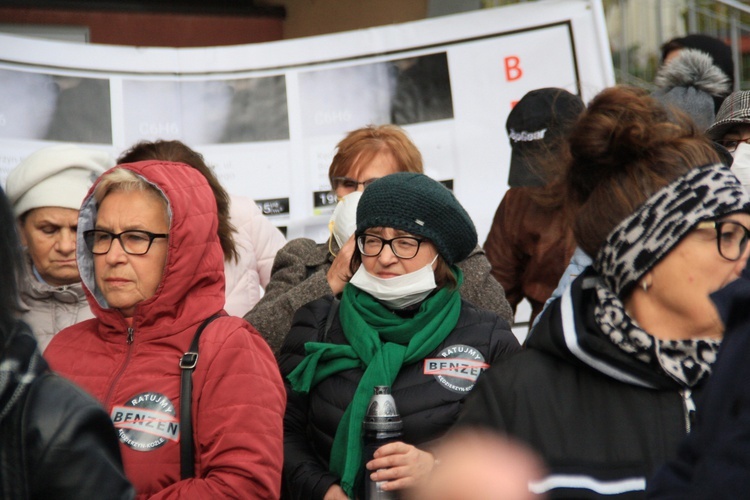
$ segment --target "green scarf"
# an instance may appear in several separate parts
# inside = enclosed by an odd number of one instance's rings
[[[338,427],[331,452],[330,468],[341,477],[341,486],[350,497],[354,497],[355,488],[362,475],[362,447],[361,426],[374,386],[379,385],[391,386],[402,366],[422,360],[448,336],[457,323],[461,308],[459,289],[442,288],[422,302],[417,313],[411,318],[402,318],[366,293],[347,283],[344,289],[339,311],[344,334],[350,344],[337,344],[310,342],[305,344],[307,355],[288,377],[294,391],[306,393],[322,380],[340,371],[359,368],[364,371],[352,401],[347,408]],[[464,276],[457,267],[452,267],[460,287]]]

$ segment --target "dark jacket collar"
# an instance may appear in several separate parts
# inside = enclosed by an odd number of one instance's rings
[[[583,366],[626,384],[656,389],[680,389],[679,385],[664,373],[659,372],[625,352],[612,343],[596,323],[594,313],[596,302],[595,286],[599,278],[593,268],[588,268],[547,308],[538,324],[532,331],[526,341],[526,347],[542,351],[576,365]]]

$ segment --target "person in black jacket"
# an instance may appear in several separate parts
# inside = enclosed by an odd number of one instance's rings
[[[491,312],[480,310],[461,298],[462,271],[454,265],[473,252],[478,238],[471,219],[449,190],[423,174],[395,173],[374,181],[364,192],[357,207],[356,246],[351,265],[352,277],[338,299],[330,296],[309,303],[296,312],[292,327],[279,354],[279,366],[287,381],[288,401],[284,424],[285,434],[284,489],[286,498],[331,500],[357,496],[366,468],[373,481],[383,482],[383,490],[399,490],[411,487],[430,473],[436,459],[429,451],[431,442],[442,436],[455,421],[464,400],[485,368],[500,361],[501,357],[521,349],[507,322]],[[361,424],[375,385],[391,386],[394,400],[404,422],[403,441],[384,445],[375,452],[375,459],[364,465],[362,458]]]
[[[134,491],[124,474],[116,434],[108,415],[94,399],[70,382],[52,373],[40,353],[29,326],[14,317],[20,310],[18,298],[18,282],[21,265],[20,245],[15,230],[16,225],[5,193],[0,188],[0,265],[3,278],[0,282],[0,499],[129,499],[134,497]]]
[[[726,333],[710,379],[707,384],[705,396],[698,402],[695,423],[691,432],[679,447],[678,456],[660,469],[648,485],[648,499],[742,499],[747,497],[750,490],[750,390],[750,334],[750,317],[747,313],[747,305],[750,300],[750,274],[746,268],[741,278],[711,296],[726,327]]]
[[[532,486],[534,492],[547,492],[551,498],[588,498],[606,495],[610,498],[643,498],[647,478],[676,452],[680,440],[690,431],[695,397],[700,394],[713,366],[724,328],[709,295],[738,278],[748,259],[747,240],[750,224],[750,199],[729,169],[721,164],[710,141],[688,119],[673,122],[668,111],[641,90],[614,86],[595,97],[571,132],[566,177],[576,243],[595,260],[545,312],[526,342],[527,350],[488,371],[470,396],[458,425],[490,427],[522,440],[542,455],[550,474]]]

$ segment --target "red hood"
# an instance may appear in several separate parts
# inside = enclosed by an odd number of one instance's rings
[[[201,173],[185,164],[162,161],[145,161],[114,167],[129,169],[157,187],[166,197],[169,203],[170,221],[168,256],[161,282],[154,295],[137,306],[133,323],[141,338],[167,336],[183,330],[223,309],[225,300],[224,289],[225,285],[223,255],[218,236],[218,222],[215,198],[207,182]],[[92,195],[100,180],[96,181],[85,198],[80,212],[77,239],[77,261],[83,284],[93,313],[100,320],[104,331],[114,329],[121,333],[126,321],[119,310],[109,308],[95,284],[92,255],[86,250],[82,232],[95,226],[97,206]]]

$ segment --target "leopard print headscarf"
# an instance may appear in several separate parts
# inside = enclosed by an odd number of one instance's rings
[[[700,221],[713,219],[736,212],[750,212],[750,197],[730,169],[721,163],[693,169],[658,191],[647,200],[631,215],[619,223],[610,233],[605,243],[599,251],[593,265],[608,287],[621,298],[625,297],[636,283],[679,243]]]

